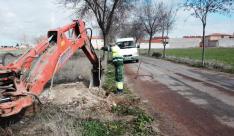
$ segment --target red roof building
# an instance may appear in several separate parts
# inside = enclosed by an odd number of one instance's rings
[[[96,39],[103,40],[103,36],[92,36],[92,39]]]
[[[233,35],[227,34],[218,33],[214,33],[206,36],[206,40],[213,41],[217,41],[224,38],[229,38]]]
[[[151,42],[154,43],[162,43],[163,41],[163,39],[169,39],[169,37],[153,37]],[[139,41],[141,42],[139,43],[149,43],[149,39],[143,39]]]
[[[184,36],[182,37],[186,39],[190,39],[197,38],[195,39],[202,38],[202,36],[201,36]]]
[[[214,33],[206,36],[231,36],[233,35],[227,34],[218,33]]]

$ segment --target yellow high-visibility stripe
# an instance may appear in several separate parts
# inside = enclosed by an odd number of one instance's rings
[[[114,53],[113,51],[112,56],[113,58],[118,57],[120,57],[120,54],[118,53]]]
[[[123,82],[116,82],[117,89],[118,89],[122,90],[123,88]]]
[[[112,56],[113,58],[118,57],[122,57],[122,55],[120,53],[120,48],[118,46],[114,46],[110,49],[112,50]]]

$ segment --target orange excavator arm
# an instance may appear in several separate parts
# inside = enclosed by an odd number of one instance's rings
[[[4,117],[13,115],[18,113],[24,108],[29,106],[33,104],[33,97],[36,97],[42,93],[46,84],[61,67],[66,64],[69,59],[78,49],[82,49],[90,61],[93,66],[92,72],[93,76],[93,85],[98,87],[100,83],[99,79],[101,70],[101,64],[91,45],[90,40],[87,35],[87,28],[85,28],[85,23],[81,20],[75,20],[70,24],[65,26],[48,32],[47,39],[40,43],[23,55],[18,59],[14,62],[6,66],[0,65],[0,117]],[[66,36],[70,33],[70,37]]]

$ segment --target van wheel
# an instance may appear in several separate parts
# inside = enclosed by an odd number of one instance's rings
[[[136,60],[136,63],[140,62],[138,61],[140,60]]]

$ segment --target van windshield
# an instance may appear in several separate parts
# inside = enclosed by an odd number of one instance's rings
[[[134,42],[132,41],[127,41],[123,42],[120,42],[116,43],[120,48],[121,49],[134,48],[136,48],[136,46]]]

